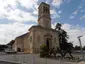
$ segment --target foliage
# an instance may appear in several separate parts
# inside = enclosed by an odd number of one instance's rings
[[[76,45],[74,48],[74,50],[81,50],[80,46]],[[82,49],[85,50],[85,46],[83,46]]]
[[[61,30],[61,26],[63,26],[59,23],[57,23],[55,29]]]
[[[44,44],[43,43],[40,47],[40,57],[49,57],[49,52],[48,47]]]
[[[83,46],[83,50],[85,50],[85,46]]]
[[[4,45],[0,45],[0,51],[5,51],[3,50],[9,46]]]
[[[14,44],[15,40],[11,40],[7,45],[10,45]]]
[[[77,44],[74,48],[74,50],[80,50],[80,46],[77,46]]]
[[[68,39],[69,38],[66,31],[61,28],[63,26],[59,23],[57,23],[56,26],[55,30],[56,29],[58,31],[59,35],[59,39],[60,51],[61,55],[64,56],[67,54],[65,53],[69,53],[72,58],[71,52],[72,48],[73,48],[73,44],[70,42],[69,44]]]

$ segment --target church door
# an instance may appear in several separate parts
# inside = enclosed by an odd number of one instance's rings
[[[49,50],[52,46],[52,43],[51,38],[46,38],[46,45]]]
[[[46,34],[45,37],[45,43],[49,50],[52,46],[52,36],[50,34]]]
[[[47,37],[46,41],[46,45],[49,50],[49,39]]]

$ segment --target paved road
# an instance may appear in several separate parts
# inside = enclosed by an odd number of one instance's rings
[[[39,58],[39,55],[37,54],[20,54],[12,55],[14,54],[10,55],[2,55],[0,56],[0,60],[9,61],[14,62],[18,62],[22,64],[76,64],[74,63],[70,62],[72,63],[63,61],[58,60],[54,60],[50,59]],[[6,64],[7,64],[7,63],[6,62]]]
[[[6,62],[0,61],[0,64],[17,64],[19,63],[14,63]]]

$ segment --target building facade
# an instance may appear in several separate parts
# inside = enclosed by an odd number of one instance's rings
[[[39,53],[40,49],[40,47],[42,44],[46,44],[47,45],[49,49],[53,47],[54,46],[60,47],[59,46],[58,31],[56,31],[56,30],[51,28],[51,23],[50,10],[50,6],[47,4],[43,2],[39,5],[38,10],[38,25],[34,26],[32,26],[29,30],[29,32],[23,35],[19,36],[15,38],[15,42],[12,47],[14,51],[15,50],[17,51],[21,52],[19,51],[26,53]]]

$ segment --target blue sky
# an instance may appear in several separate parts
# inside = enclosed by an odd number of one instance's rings
[[[82,18],[85,15],[85,0],[72,0],[69,3],[67,3],[68,0],[64,0],[64,2],[60,6],[58,9],[57,7],[54,7],[55,10],[56,10],[56,11],[58,13],[59,11],[63,11],[59,14],[60,17],[59,18],[54,18],[54,21],[55,19],[58,20],[59,22],[61,22],[61,23],[69,23],[69,24],[76,25],[79,24],[81,27],[85,27],[84,23],[85,24],[85,18]],[[81,18],[82,18],[82,19]],[[55,21],[56,22],[56,21]]]
[[[9,42],[10,40],[14,39],[18,36],[27,32],[29,28],[33,25],[36,25],[37,24],[38,16],[38,7],[41,2],[45,2],[50,5],[51,20],[52,26],[54,28],[56,23],[58,22],[63,24],[63,27],[61,27],[67,31],[70,38],[69,41],[73,41],[74,43],[74,45],[79,45],[77,38],[77,36],[84,34],[83,35],[85,34],[85,0],[9,0],[11,1],[7,0],[6,1],[4,0],[0,0],[0,36],[1,34],[0,39],[0,44],[5,44]],[[83,42],[85,42],[84,38],[85,36],[83,36],[82,39],[83,44],[85,45],[85,43]]]

